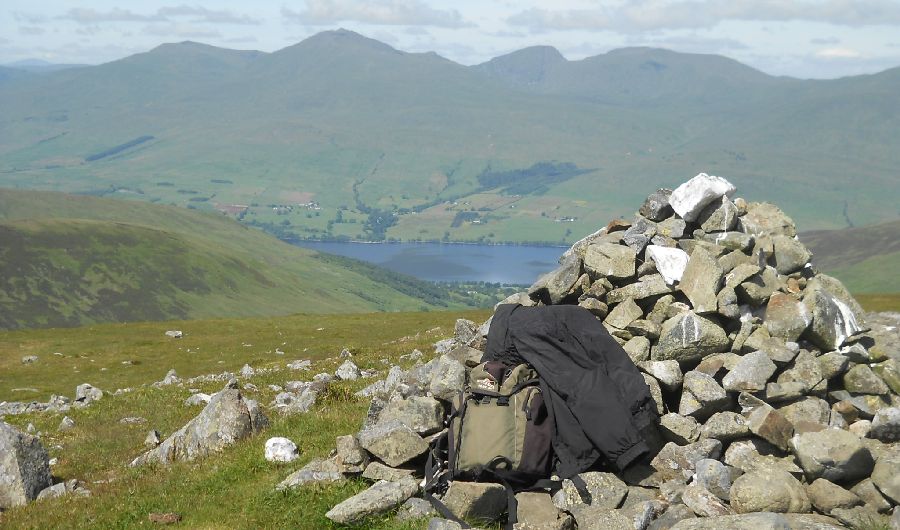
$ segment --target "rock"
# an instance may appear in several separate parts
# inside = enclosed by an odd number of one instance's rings
[[[538,300],[548,305],[562,303],[571,293],[571,289],[581,274],[582,260],[576,254],[571,254],[563,260],[558,268],[544,275],[530,287],[528,293],[531,298]]]
[[[766,353],[761,351],[757,351],[743,356],[734,367],[723,379],[724,389],[730,391],[747,391],[752,392],[766,389],[766,383],[776,370],[775,364],[771,361]]]
[[[593,507],[605,510],[609,510],[617,508],[625,498],[628,492],[628,486],[612,473],[590,471],[578,475],[584,481],[587,491],[587,499],[583,499],[575,485],[569,478],[563,481],[562,489],[553,496],[553,504],[562,511],[570,511],[588,504]]]
[[[22,432],[0,420],[0,510],[4,510],[17,506],[25,505],[36,498],[40,492],[52,484],[48,455],[41,442],[38,438]]]
[[[872,422],[872,427],[867,436],[888,443],[900,441],[900,408],[894,407],[889,407],[877,411]]]
[[[517,503],[517,508],[516,513],[518,522],[527,525],[531,525],[537,527],[544,525],[556,525],[560,519],[560,512],[553,503],[550,494],[542,492],[520,492],[515,495]]]
[[[466,378],[466,369],[461,363],[445,355],[438,358],[434,370],[433,375],[428,386],[429,390],[434,397],[447,401],[453,400],[451,399],[464,389]]]
[[[144,441],[144,446],[151,449],[157,447],[161,442],[161,435],[159,431],[155,430],[150,430],[147,435]]]
[[[440,499],[455,517],[462,519],[473,519],[489,521],[498,519],[505,511],[507,507],[507,499],[506,490],[501,484],[452,481],[445,494]]]
[[[735,288],[736,292],[739,296],[739,300],[754,306],[759,306],[765,304],[772,294],[783,287],[783,281],[778,275],[777,271],[772,267],[767,266],[758,273],[752,276]]]
[[[804,383],[795,381],[781,383],[767,383],[765,393],[765,400],[771,403],[775,403],[793,400],[800,398],[809,390],[809,386]]]
[[[849,359],[850,358],[836,351],[828,353],[817,358],[820,366],[820,371],[823,379],[829,380],[846,372],[849,366]]]
[[[854,486],[851,490],[865,505],[875,509],[881,513],[886,513],[890,512],[892,505],[890,501],[883,495],[875,485],[872,479],[865,479]]]
[[[651,397],[656,407],[657,414],[662,415],[665,411],[665,406],[660,385],[653,377],[643,373],[641,374],[650,390]]]
[[[705,439],[688,445],[680,446],[671,442],[667,443],[651,461],[651,466],[658,471],[662,480],[678,479],[685,480],[694,474],[696,462],[705,459],[718,459],[722,450],[722,443],[714,439]]]
[[[807,492],[813,506],[822,513],[827,514],[837,508],[850,508],[862,504],[862,500],[855,494],[825,479],[819,478],[807,486]]]
[[[396,420],[409,427],[418,434],[425,435],[437,432],[443,428],[443,416],[444,412],[443,405],[434,398],[428,397],[412,396],[406,399],[399,399],[388,402],[380,416],[380,421]]]
[[[829,429],[823,431],[802,433],[793,437],[790,442],[791,450],[796,456],[808,480],[823,478],[836,483],[847,482],[868,476],[872,470],[874,465],[871,454],[854,434],[845,431]]]
[[[463,526],[459,523],[450,520],[438,518],[431,518],[425,530],[462,530]]]
[[[153,523],[160,524],[175,524],[181,521],[182,519],[181,515],[173,512],[167,512],[163,513],[151,512],[148,516],[148,520]]]
[[[789,473],[782,471],[773,470],[768,472],[759,471],[747,473],[737,478],[731,488],[731,506],[739,513],[764,512],[787,513],[806,513],[810,511],[811,504],[805,489],[800,482]]]
[[[165,336],[172,338],[181,338],[184,336],[183,335],[182,331],[178,330],[169,330],[165,332]]]
[[[732,201],[727,197],[723,196],[720,201],[713,201],[698,215],[697,222],[705,233],[718,233],[731,231],[736,227],[738,219],[738,209]]]
[[[71,417],[65,416],[61,421],[58,427],[57,431],[66,431],[71,429],[75,427],[75,422]]]
[[[651,345],[650,340],[642,336],[636,336],[629,339],[625,344],[621,345],[628,355],[632,362],[637,363],[649,360]]]
[[[76,479],[70,479],[70,480],[53,485],[46,488],[39,493],[36,500],[42,500],[62,497],[68,495],[74,495],[82,497],[87,497],[91,496],[92,492],[86,488],[84,482]]]
[[[426,452],[429,445],[409,427],[396,420],[389,420],[364,429],[358,434],[358,439],[362,447],[391,467],[397,467]]]
[[[336,451],[335,462],[338,466],[341,472],[347,474],[353,474],[363,472],[369,461],[368,454],[363,448],[355,436],[350,435],[336,437]],[[378,477],[388,479],[385,477]]]
[[[26,355],[28,356],[23,356],[21,359],[21,363],[24,364],[32,364],[36,363],[39,359],[37,355]]]
[[[686,416],[692,416],[701,421],[706,419],[714,413],[728,408],[732,400],[723,388],[716,382],[714,378],[704,373],[696,371],[689,371],[684,375],[683,389],[679,406],[679,414]]]
[[[198,393],[192,395],[186,399],[183,403],[184,406],[191,406],[204,405],[210,402],[211,396],[207,394],[198,392]]]
[[[805,397],[783,406],[777,409],[794,427],[796,432],[804,432],[808,430],[821,430],[812,425],[817,425],[823,428],[829,426],[830,416],[830,408],[827,402],[821,399],[814,397]]]
[[[591,506],[584,506],[574,514],[579,530],[632,530],[634,527],[633,521],[627,516],[619,510],[602,509]]]
[[[731,472],[727,467],[717,460],[711,459],[702,459],[695,463],[695,473],[693,482],[724,501],[729,501],[732,482]]]
[[[365,466],[365,470],[363,471],[361,476],[366,479],[373,481],[383,480],[392,481],[398,481],[404,478],[414,476],[414,470],[410,469],[393,468],[376,461],[372,462]]]
[[[682,498],[683,503],[689,507],[696,514],[701,517],[709,517],[734,514],[734,510],[720,499],[700,485],[690,484],[683,493]]]
[[[683,374],[677,361],[673,360],[665,361],[648,361],[637,363],[639,369],[652,376],[656,379],[665,390],[672,392],[676,391],[682,386],[683,380]]]
[[[826,351],[835,350],[841,347],[847,338],[862,330],[849,306],[834,296],[818,283],[812,283],[808,286],[803,297],[803,301],[812,317],[811,325],[804,334],[809,341]]]
[[[350,524],[358,522],[367,517],[387,511],[399,505],[414,495],[418,490],[418,483],[413,479],[405,479],[398,482],[379,481],[366,490],[342,502],[335,506],[325,514],[328,519],[340,524]]]
[[[765,325],[771,336],[780,338],[786,341],[796,341],[806,330],[812,321],[812,315],[806,305],[795,295],[776,292],[771,295],[766,306],[764,319]]]
[[[274,437],[267,440],[265,446],[265,451],[264,455],[266,460],[270,462],[279,462],[284,463],[296,460],[299,456],[299,450],[296,444],[287,438],[281,437]]]
[[[361,374],[359,367],[351,360],[347,359],[335,372],[336,377],[341,380],[355,380],[359,378]]]
[[[591,312],[595,316],[602,319],[606,317],[609,311],[607,304],[595,298],[587,298],[579,302],[579,306],[584,308]]]
[[[793,461],[792,457],[779,458],[772,453],[779,450],[764,440],[753,438],[733,441],[726,452],[723,460],[725,464],[746,472],[758,471],[767,472],[771,470],[777,470],[786,471],[797,476],[802,475],[802,471]]]
[[[717,324],[708,318],[698,315],[692,311],[685,311],[663,322],[658,343],[651,351],[651,359],[657,361],[674,359],[682,363],[687,363],[699,360],[708,355],[727,351],[729,346],[729,340],[723,329]]]
[[[101,399],[104,395],[103,391],[87,383],[76,386],[75,401],[84,404],[88,404],[94,401]]]
[[[871,474],[871,479],[881,492],[895,504],[900,504],[900,457],[895,454],[889,456],[885,456],[878,459]]]
[[[629,300],[640,300],[672,292],[662,275],[655,273],[640,277],[639,281],[611,290],[606,296],[606,302],[609,304],[617,304]]]
[[[398,510],[396,517],[397,521],[404,521],[436,516],[437,512],[429,501],[417,497],[413,497],[408,499],[402,504]]]
[[[680,445],[684,445],[694,442],[699,438],[700,432],[700,426],[696,419],[691,417],[685,417],[675,413],[664,414],[660,419],[660,433],[666,441],[674,442]]]
[[[642,310],[631,298],[624,301],[611,310],[604,322],[609,325],[619,329],[623,329],[636,319],[640,318],[643,314]]]
[[[717,312],[724,317],[735,320],[740,319],[740,308],[738,304],[738,298],[736,292],[731,287],[723,287],[716,296],[717,304]]]
[[[670,217],[674,212],[669,202],[669,198],[672,194],[672,190],[664,188],[660,188],[655,192],[647,197],[644,203],[639,210],[640,215],[652,221],[658,222]]]
[[[843,377],[844,388],[851,393],[887,395],[891,391],[884,382],[866,365],[861,364],[853,367]]]
[[[622,237],[622,242],[631,248],[637,253],[641,253],[650,241],[656,234],[656,224],[641,217],[637,217],[631,226],[624,233]]]
[[[803,268],[809,261],[812,256],[812,254],[804,245],[794,238],[783,235],[775,235],[772,237],[774,248],[775,268],[781,274],[786,275],[790,274]]]
[[[625,279],[634,276],[636,272],[636,254],[633,249],[626,246],[605,242],[590,244],[586,249],[584,257],[584,269],[590,274],[592,279],[605,277],[615,280]]]
[[[330,460],[314,459],[302,468],[291,474],[284,480],[276,486],[276,490],[282,490],[313,483],[331,483],[344,480],[344,476],[339,471],[337,464]]]
[[[713,438],[725,442],[744,437],[750,434],[749,427],[747,421],[742,415],[730,411],[714,413],[701,428],[701,438]]]
[[[311,368],[311,360],[296,360],[286,364],[287,368],[293,371],[309,371]]]
[[[654,262],[657,270],[664,279],[667,284],[672,285],[676,282],[680,281],[688,264],[689,258],[688,254],[679,248],[675,248],[655,245],[648,245],[645,250],[646,257]]]
[[[701,248],[697,248],[691,255],[678,287],[688,298],[693,308],[696,313],[712,313],[717,311],[718,305],[716,296],[721,285],[724,272],[716,260]]]
[[[220,450],[263,429],[269,423],[255,401],[244,399],[239,391],[235,380],[231,380],[224,389],[214,395],[209,403],[197,416],[155,448],[134,459],[130,465],[134,467],[151,462],[157,462],[166,465],[176,460],[192,460]]]
[[[303,389],[300,393],[290,392],[282,392],[277,394],[272,404],[274,409],[283,414],[288,415],[309,412],[316,402],[319,393],[311,389],[311,386]]]
[[[718,530],[722,529],[735,530],[838,530],[842,528],[836,521],[827,517],[808,514],[779,514],[768,512],[753,513],[684,520],[671,527],[671,530]]]
[[[787,450],[793,431],[793,425],[779,412],[767,404],[762,404],[764,405],[754,408],[747,416],[748,427],[752,433],[769,442],[783,450]]]
[[[747,209],[747,213],[741,217],[740,222],[742,229],[745,233],[756,235],[775,235],[779,234],[791,237],[796,236],[796,229],[793,220],[789,217],[778,207],[770,203],[750,203]]]
[[[886,383],[893,393],[900,394],[900,364],[894,359],[889,359],[881,363],[872,366],[873,372]]]
[[[846,429],[855,435],[860,438],[865,438],[871,430],[871,422],[868,420],[859,420],[851,424]]]
[[[887,528],[888,518],[879,514],[876,510],[866,506],[858,506],[851,508],[836,508],[830,514],[841,523],[850,528],[857,529],[876,529]]]
[[[697,519],[692,510],[683,504],[675,504],[668,509],[649,525],[648,530],[668,530],[677,526],[679,522]]]
[[[730,195],[735,191],[735,187],[725,179],[701,173],[674,189],[669,198],[670,204],[674,211],[686,221],[690,222],[694,221],[705,207],[725,195]]]

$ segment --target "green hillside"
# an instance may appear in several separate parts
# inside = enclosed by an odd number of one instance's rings
[[[871,293],[875,294],[900,292],[900,220],[889,223],[831,231],[819,231],[802,234],[801,239],[814,254],[813,262],[821,270],[840,279],[854,294]]]
[[[469,68],[430,53],[406,53],[348,31],[326,31],[275,53],[236,51],[187,42],[172,44],[103,65],[7,79],[0,84],[0,185],[130,198],[226,212],[244,222],[281,235],[303,238],[570,242],[617,216],[629,216],[652,189],[675,186],[701,171],[726,176],[748,200],[770,200],[784,206],[803,230],[830,229],[895,220],[900,176],[900,69],[831,81],[807,81],[769,76],[727,58],[634,47],[578,61],[567,61],[553,48],[530,48]],[[521,186],[492,186],[498,173],[527,177]],[[566,178],[551,178],[539,168],[575,167]]]
[[[484,302],[476,297],[463,297],[433,285],[357,262],[287,245],[259,231],[244,227],[220,214],[206,214],[182,208],[53,193],[0,189],[0,320],[0,328],[77,326],[99,322],[274,315],[304,312],[310,313],[415,310],[463,307]]]

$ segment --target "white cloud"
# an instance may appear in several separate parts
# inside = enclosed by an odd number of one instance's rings
[[[239,14],[226,10],[212,10],[199,6],[178,5],[174,6],[161,7],[151,14],[136,13],[130,10],[116,7],[106,11],[100,11],[89,8],[73,8],[56,18],[73,21],[80,24],[94,24],[102,22],[172,22],[179,18],[191,17],[190,22],[195,23],[252,25],[259,25],[260,21],[245,14]]]
[[[45,31],[43,28],[35,26],[20,26],[18,29],[19,33],[23,35],[33,36],[36,35],[41,35],[45,33]]]
[[[454,28],[470,26],[456,9],[444,10],[436,9],[419,0],[307,0],[305,10],[294,11],[282,6],[282,15],[290,21],[308,25],[328,25],[351,21],[375,25],[406,25]]]
[[[825,37],[823,38],[813,38],[809,40],[810,44],[819,45],[832,45],[840,43],[842,41],[836,37]]]
[[[237,14],[227,10],[211,10],[204,7],[181,5],[177,6],[163,7],[157,10],[158,15],[169,18],[186,16],[195,17],[191,21],[197,23],[230,24],[245,25],[258,25],[262,22],[245,14]]]
[[[530,8],[508,17],[507,22],[512,25],[525,27],[534,32],[557,30],[607,30],[623,33],[652,30],[696,28],[708,28],[728,20],[761,21],[802,21],[826,23],[835,25],[857,27],[900,23],[900,3],[895,0],[863,0],[859,1],[841,0],[808,0],[789,2],[778,0],[677,0],[673,1],[657,0],[640,0],[619,5],[587,9],[551,10],[540,8]]]
[[[113,21],[128,22],[163,21],[167,19],[159,14],[149,15],[145,15],[119,8],[114,8],[108,11],[99,11],[89,8],[72,8],[66,14],[57,18],[66,20],[70,20],[80,24],[93,24],[101,22],[109,22]]]
[[[853,59],[861,57],[861,54],[855,50],[847,48],[827,48],[819,51],[815,54],[817,57],[829,59]]]
[[[217,31],[197,27],[189,24],[175,23],[163,23],[161,24],[154,24],[144,27],[142,31],[142,34],[163,37],[172,37],[188,39],[198,39],[221,38],[221,33]]]

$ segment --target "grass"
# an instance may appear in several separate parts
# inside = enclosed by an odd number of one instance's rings
[[[859,294],[854,296],[866,311],[881,312],[887,311],[900,312],[900,293],[895,293],[891,294]]]
[[[147,429],[156,428],[167,436],[200,411],[180,405],[189,394],[185,388],[140,386],[121,396],[107,396],[90,407],[69,412],[77,427],[61,433],[56,430],[62,415],[42,414],[8,417],[7,421],[22,428],[31,421],[43,434],[43,443],[60,462],[52,469],[58,479],[78,478],[87,482],[94,495],[88,499],[70,498],[36,503],[7,511],[0,516],[4,528],[134,528],[147,525],[148,513],[173,511],[183,516],[182,526],[192,528],[331,528],[335,526],[323,516],[333,505],[366,487],[364,481],[352,480],[337,485],[308,487],[286,492],[275,492],[275,485],[314,457],[327,457],[336,436],[357,432],[369,401],[352,397],[352,393],[373,380],[335,383],[309,414],[284,417],[269,413],[272,424],[262,435],[249,438],[208,459],[165,467],[126,468],[126,464],[141,452]],[[4,379],[0,388],[0,399],[10,398],[10,386],[30,385],[71,395],[78,376],[108,390],[120,384],[136,385],[159,380],[169,367],[186,366],[178,371],[182,377],[238,369],[245,361],[257,368],[278,367],[282,370],[250,378],[260,391],[244,393],[266,406],[276,394],[266,387],[324,371],[333,372],[342,360],[335,357],[344,346],[354,351],[354,361],[362,367],[386,371],[383,357],[392,361],[415,348],[430,353],[432,342],[451,335],[456,317],[466,317],[479,322],[490,314],[485,311],[460,313],[370,314],[350,317],[306,315],[280,318],[237,321],[201,321],[178,323],[187,333],[183,339],[165,344],[160,335],[165,326],[153,324],[134,326],[110,325],[62,330],[9,332],[0,334]],[[132,358],[142,360],[117,378],[113,371],[70,374],[67,363],[47,362],[53,355],[42,355],[32,372],[14,369],[21,352],[53,349],[62,345],[84,353],[83,364],[100,359],[111,366]],[[264,441],[273,436],[287,436],[300,446],[301,458],[291,464],[275,465],[263,459]],[[365,522],[367,528],[411,529],[421,527],[421,521],[399,524],[388,515]],[[298,373],[283,369],[283,362],[297,358],[313,359],[313,371]],[[147,424],[133,425],[118,423],[123,416],[144,416]],[[284,342],[292,349],[282,357],[264,351]],[[196,384],[204,392],[216,392],[223,383]],[[259,343],[253,348],[241,347],[241,340]],[[310,348],[301,354],[300,344]]]

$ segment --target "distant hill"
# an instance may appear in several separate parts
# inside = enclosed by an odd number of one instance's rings
[[[840,279],[853,293],[900,293],[900,220],[882,224],[831,231],[819,231],[804,233],[800,236],[802,242],[807,245],[814,254],[813,261],[817,268]]]
[[[572,62],[550,47],[529,48],[468,68],[431,53],[407,53],[346,30],[324,32],[274,53],[229,50],[191,42],[166,45],[106,64],[0,81],[0,185],[122,197],[227,212],[241,221],[280,235],[304,238],[571,242],[617,216],[630,216],[648,194],[660,186],[674,187],[702,170],[729,178],[745,198],[782,204],[802,230],[829,229],[894,220],[900,191],[900,69],[836,80],[810,81],[770,76],[724,57],[632,47]]]
[[[0,189],[0,312],[0,329],[78,326],[92,323],[239,316],[267,316],[300,312],[323,313],[459,308],[467,306],[467,301],[433,285],[347,259],[333,257],[287,245],[262,232],[244,227],[220,214],[206,214],[185,209],[137,202],[76,196],[57,193]]]
[[[82,64],[70,64],[50,63],[50,62],[38,59],[26,59],[3,65],[7,67],[29,72],[38,73],[45,73],[74,68],[89,66]]]

